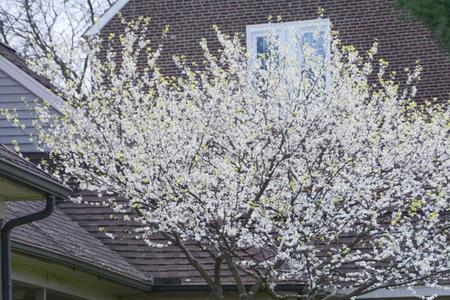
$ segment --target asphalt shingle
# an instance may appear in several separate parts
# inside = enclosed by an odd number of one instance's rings
[[[46,172],[39,168],[32,162],[20,156],[14,152],[4,145],[0,143],[0,160],[2,160],[35,176],[37,176],[59,185],[60,184],[56,179]]]
[[[56,208],[52,215],[45,219],[14,228],[12,232],[12,240],[18,242],[31,246],[37,247],[43,250],[71,258],[109,271],[136,280],[146,281],[146,276],[124,260],[122,257],[104,245],[76,223],[71,220],[61,209]],[[42,210],[45,205],[43,201],[18,201],[14,202],[8,202],[6,214],[8,219],[14,218]]]
[[[190,264],[182,250],[176,246],[154,247],[149,246],[144,240],[136,238],[135,230],[141,226],[131,221],[127,221],[123,220],[122,215],[114,212],[112,209],[98,205],[84,204],[68,202],[64,202],[57,205],[72,219],[105,245],[120,255],[129,263],[144,274],[149,278],[175,278],[179,279],[182,285],[204,285],[205,282],[198,271]],[[188,248],[194,256],[211,275],[214,273],[214,261],[206,251],[202,250],[195,242],[186,244]],[[85,191],[79,192],[84,202],[96,203],[100,202],[97,193]],[[231,273],[225,265],[222,265],[222,280],[223,284],[233,284],[235,283]],[[164,244],[167,242],[163,235],[159,234],[149,238],[154,242]],[[114,239],[107,236],[105,232],[111,233],[114,237]],[[249,282],[254,281],[249,278],[244,278]]]

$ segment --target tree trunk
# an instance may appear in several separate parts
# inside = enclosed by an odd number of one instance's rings
[[[221,288],[220,290],[214,291],[213,291],[210,293],[209,300],[224,300],[223,290]]]
[[[243,295],[240,295],[239,300],[256,300],[256,295],[253,294],[249,294],[247,293]]]

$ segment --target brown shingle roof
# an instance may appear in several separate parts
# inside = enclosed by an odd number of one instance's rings
[[[0,143],[0,160],[1,160],[23,170],[35,176],[41,177],[47,180],[55,183],[60,184],[58,181],[46,172],[39,168],[32,162],[20,156],[14,152],[4,145]]]
[[[148,246],[142,239],[137,239],[134,230],[139,227],[135,222],[125,220],[109,208],[86,204],[75,203],[66,201],[58,203],[54,213],[49,218],[13,229],[13,240],[53,253],[76,259],[76,260],[96,266],[124,276],[150,283],[155,278],[165,279],[176,278],[180,280],[182,285],[205,285],[204,280],[200,275],[190,264],[181,250],[175,246],[160,248]],[[43,175],[51,177],[43,171],[36,168],[33,162],[43,159],[42,154],[34,153],[28,155],[32,161],[23,159],[4,146],[0,145],[0,159],[4,157],[21,164],[32,171],[39,172]],[[39,210],[44,203],[20,201],[8,204],[7,215],[12,218]],[[213,272],[213,262],[207,253],[192,243],[188,246],[194,255],[208,271]],[[84,201],[93,202],[99,202],[97,192],[80,192]],[[234,284],[231,273],[223,266],[224,284]],[[160,235],[155,235],[152,240],[164,242],[164,238]],[[104,233],[111,233],[116,237],[112,239]]]
[[[38,248],[46,251],[50,254],[54,254],[73,259],[86,264],[138,281],[146,282],[147,278],[142,273],[128,263],[116,253],[104,245],[98,240],[93,237],[76,223],[71,220],[61,209],[56,208],[52,215],[45,219],[14,228],[12,232],[12,238],[13,242],[19,243]],[[7,207],[6,216],[10,219],[32,213],[43,209],[44,205],[43,201],[16,201],[7,203]]]
[[[178,247],[174,246],[160,247],[151,247],[145,243],[142,239],[136,239],[136,234],[133,230],[139,227],[139,225],[130,221],[124,221],[121,215],[113,212],[111,208],[87,204],[81,204],[69,202],[59,203],[58,207],[62,210],[82,227],[104,244],[124,258],[132,265],[143,273],[148,277],[153,279],[176,278],[180,280],[182,285],[203,285],[206,283],[197,270],[189,263],[184,254]],[[214,268],[213,261],[207,252],[202,250],[194,243],[189,243],[188,247],[191,251],[193,255],[203,266],[208,271],[213,274]],[[229,270],[223,264],[222,271],[222,282],[226,285],[235,283]],[[98,197],[96,193],[84,191],[80,193],[84,201],[95,203],[99,201]],[[162,235],[155,235],[150,238],[155,242],[165,243],[166,241]],[[114,235],[114,240],[107,236],[100,228]]]

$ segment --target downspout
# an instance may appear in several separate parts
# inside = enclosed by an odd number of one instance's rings
[[[36,221],[42,219],[46,218],[51,215],[54,209],[55,205],[55,195],[48,195],[45,208],[41,211],[10,220],[5,223],[1,230],[1,264],[2,300],[11,300],[12,295],[11,272],[11,245],[10,238],[11,230],[15,227]]]

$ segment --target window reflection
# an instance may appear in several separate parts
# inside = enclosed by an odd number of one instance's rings
[[[13,283],[12,294],[12,299],[15,300],[36,300],[37,294],[36,295],[37,289],[38,288],[34,287],[15,283]]]

